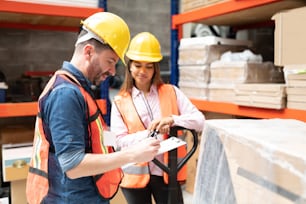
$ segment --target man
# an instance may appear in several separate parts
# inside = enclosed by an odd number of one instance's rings
[[[160,145],[156,139],[150,138],[136,145],[114,153],[113,148],[103,146],[103,136],[106,126],[103,121],[101,113],[93,97],[91,86],[97,85],[109,76],[115,74],[115,66],[120,57],[124,64],[124,58],[130,39],[130,33],[127,25],[119,16],[106,12],[99,12],[89,17],[82,22],[82,30],[79,35],[71,61],[63,63],[62,68],[55,73],[46,86],[38,101],[39,110],[36,122],[35,135],[33,146],[33,153],[28,176],[26,193],[29,204],[44,203],[63,203],[67,204],[88,203],[107,203],[116,193],[123,174],[120,167],[128,163],[137,163],[152,160],[157,153]]]

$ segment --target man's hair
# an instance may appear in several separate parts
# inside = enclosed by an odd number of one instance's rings
[[[82,42],[81,42],[76,45],[76,50],[77,50],[84,47],[86,44],[90,44],[94,46],[97,52],[101,52],[100,51],[108,49],[113,50],[110,46],[111,45],[105,44],[107,43],[102,43],[99,41],[93,38],[90,39],[86,41]],[[87,34],[87,31],[83,29],[79,32],[78,39],[83,36]]]

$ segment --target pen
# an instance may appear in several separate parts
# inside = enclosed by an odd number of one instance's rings
[[[159,131],[155,129],[155,131],[154,129],[151,133],[150,131],[149,137],[153,137],[157,138],[157,136],[159,132]]]

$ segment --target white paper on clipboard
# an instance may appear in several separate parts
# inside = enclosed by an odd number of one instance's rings
[[[111,146],[116,147],[116,134],[113,132],[104,130],[103,133],[103,142],[105,146]]]
[[[165,140],[161,141],[160,146],[160,148],[157,154],[157,155],[160,154],[164,153],[179,147],[182,146],[186,144],[186,142],[176,137],[171,137]],[[129,163],[122,166],[123,169],[132,165],[136,163]]]
[[[160,148],[157,154],[161,154],[169,151],[184,145],[186,144],[186,142],[176,137],[171,137],[167,139],[162,141],[160,144]]]

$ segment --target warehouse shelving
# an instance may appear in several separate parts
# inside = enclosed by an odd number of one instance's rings
[[[0,103],[0,118],[14,117],[31,116],[37,116],[38,104],[37,102],[19,102],[17,103]],[[97,102],[99,106],[99,107],[103,114],[106,114],[106,100],[100,99],[98,99]]]
[[[94,13],[99,11],[103,11],[103,8],[89,8],[77,7],[58,5],[52,5],[35,3],[31,3],[15,1],[0,0],[0,27],[13,28],[32,29],[56,30],[78,32],[80,24],[80,20],[85,18]]]
[[[0,0],[0,28],[7,28],[30,29],[47,30],[62,31],[79,32],[80,20],[85,18],[96,12],[104,11],[106,7],[106,0],[100,0],[97,8],[90,8],[56,5],[52,5],[35,3],[31,3],[16,1]],[[0,103],[0,118],[30,116],[36,116],[37,112],[37,102],[32,102],[4,103]],[[106,105],[106,100],[100,98],[97,102],[104,115],[107,110]]]
[[[200,110],[204,111],[220,113],[231,115],[242,116],[254,118],[260,118],[264,119],[273,118],[288,118],[300,120],[306,122],[306,111],[302,110],[288,109],[288,108],[277,110],[279,109],[258,108],[256,107],[242,106],[231,103],[224,102],[208,101],[199,99],[191,98],[191,102]]]
[[[178,1],[172,0],[171,5],[172,24],[171,25],[171,69],[170,82],[177,86],[179,77],[177,60],[178,62],[178,48],[179,40],[182,36],[182,25],[186,23],[203,23],[209,25],[226,25],[236,27],[250,26],[251,25],[259,26],[263,23],[273,23],[270,18],[279,11],[304,6],[306,6],[306,2],[297,0],[226,0],[199,8],[195,10],[182,13],[178,13]],[[233,115],[257,118],[288,118],[301,120],[306,122],[306,111],[302,110],[297,110],[285,108],[280,110],[241,106],[231,103],[210,101],[191,98],[192,103],[194,103],[199,110]]]

